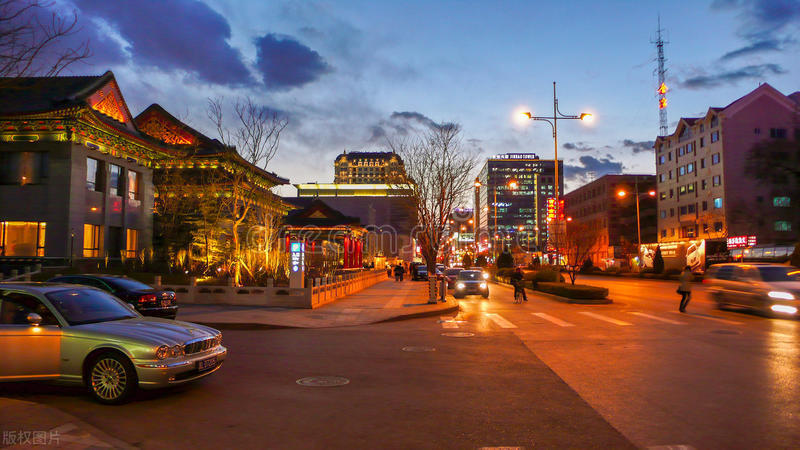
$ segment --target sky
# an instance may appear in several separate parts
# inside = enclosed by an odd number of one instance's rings
[[[266,168],[295,183],[333,181],[333,160],[342,151],[384,151],[387,137],[417,132],[435,123],[454,122],[461,125],[464,150],[476,152],[480,159],[506,152],[534,152],[544,159],[554,158],[552,130],[545,122],[518,120],[520,111],[552,116],[554,80],[557,84],[559,108],[564,114],[593,113],[591,125],[569,119],[559,123],[559,159],[564,159],[566,192],[607,173],[656,173],[652,144],[659,131],[655,39],[659,18],[665,31],[669,126],[672,133],[680,117],[702,116],[710,106],[724,106],[766,81],[785,94],[800,90],[800,0],[624,1],[449,1],[113,0],[56,0],[53,8],[61,14],[76,12],[81,30],[71,40],[88,39],[93,56],[63,74],[87,75],[113,71],[134,116],[155,102],[200,131],[215,137],[205,111],[209,97],[221,97],[227,104],[246,97],[285,116],[289,123],[282,135],[279,151]],[[285,196],[296,194],[288,185],[277,191]]]

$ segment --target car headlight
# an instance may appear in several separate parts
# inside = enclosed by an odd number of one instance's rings
[[[459,289],[463,289],[465,288],[465,284],[462,282],[460,282],[456,284],[456,288]]]
[[[480,289],[485,289],[487,288],[487,284],[485,282],[480,284]]]
[[[780,291],[771,291],[767,293],[769,297],[774,299],[789,300],[793,300],[795,299],[794,295],[788,292]]]
[[[155,354],[157,359],[161,360],[166,359],[170,351],[170,349],[167,345],[163,345],[159,347],[158,347]]]
[[[489,278],[489,274],[485,272],[482,275],[484,279],[488,279]]]
[[[185,355],[184,354],[184,347],[180,345],[175,345],[169,349],[169,357],[173,358],[177,357]]]

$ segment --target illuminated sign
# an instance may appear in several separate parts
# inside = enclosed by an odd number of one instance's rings
[[[667,107],[667,100],[666,98],[662,98],[660,99],[659,100],[659,109],[663,109]]]
[[[661,95],[665,95],[668,90],[668,89],[665,83],[662,82],[658,89],[657,88],[657,93]]]
[[[730,249],[737,248],[752,247],[757,244],[757,238],[753,235],[748,236],[733,236],[727,238],[727,248]]]
[[[291,270],[293,273],[302,272],[304,271],[304,248],[305,244],[300,242],[292,242],[290,248],[290,260]]]
[[[555,203],[555,198],[551,197],[547,198],[546,209],[546,221],[549,222],[555,219],[557,213]]]

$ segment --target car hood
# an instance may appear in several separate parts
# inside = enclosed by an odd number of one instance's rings
[[[106,337],[113,336],[121,339],[138,341],[153,345],[172,345],[183,344],[188,341],[200,338],[212,337],[220,332],[212,328],[187,322],[149,317],[136,318],[80,325],[73,327],[82,332],[95,333]]]
[[[795,293],[800,292],[800,281],[785,281],[781,282],[773,282],[767,283],[771,289],[778,290],[783,290],[790,291]]]

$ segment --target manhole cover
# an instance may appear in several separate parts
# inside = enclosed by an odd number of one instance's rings
[[[315,376],[311,377],[307,377],[299,379],[296,382],[297,384],[305,386],[318,387],[326,387],[341,386],[345,385],[349,383],[349,379],[343,377],[331,376]]]
[[[436,349],[432,347],[420,346],[407,346],[402,348],[403,351],[410,352],[431,352],[436,351]]]
[[[442,333],[442,336],[453,337],[470,337],[474,336],[474,333],[466,332],[451,332],[447,333]]]
[[[741,333],[737,331],[727,330],[713,330],[712,333],[719,334],[732,335],[736,335],[741,334]]]

